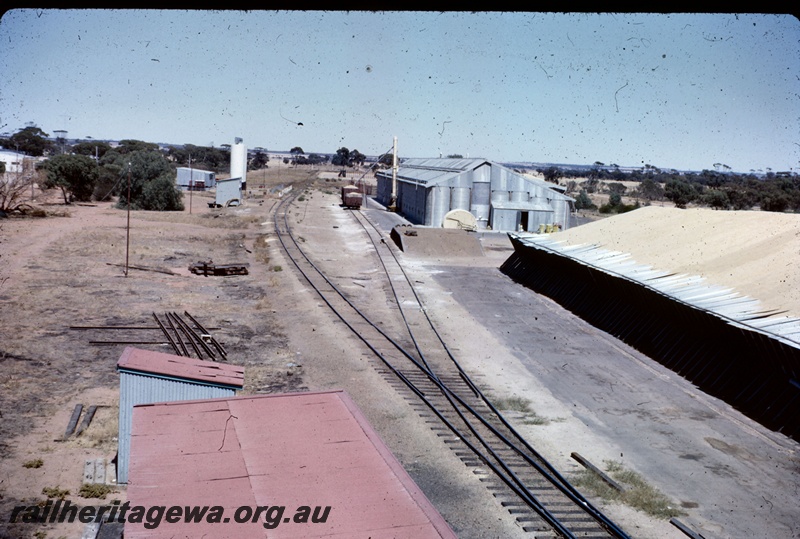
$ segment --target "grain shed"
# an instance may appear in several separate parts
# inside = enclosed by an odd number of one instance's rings
[[[560,191],[555,185],[523,175],[499,164],[485,159],[427,158],[404,159],[397,170],[396,193],[392,192],[392,170],[376,172],[378,201],[387,206],[394,200],[396,209],[413,223],[440,228],[447,213],[454,210],[466,210],[475,217],[478,230],[517,231],[521,229],[528,231],[538,230],[538,224],[558,224],[563,231],[570,227],[570,218],[574,200]]]
[[[130,445],[132,414],[134,405],[162,402],[230,397],[243,387],[244,372],[242,367],[127,347],[117,363],[117,369],[120,374],[119,441],[117,460],[117,483],[128,483],[128,466],[130,455]]]
[[[125,523],[125,538],[216,537],[241,538],[268,537],[359,537],[413,539],[456,538],[453,531],[389,450],[348,395],[339,389],[334,391],[252,396],[135,406],[133,415],[132,446],[128,500],[131,507],[180,506],[218,507],[224,511],[222,522],[163,522],[155,529],[146,529],[143,523]],[[308,507],[307,521],[298,517],[300,507]],[[268,508],[254,521],[257,508]]]

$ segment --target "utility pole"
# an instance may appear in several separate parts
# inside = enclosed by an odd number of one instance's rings
[[[189,184],[190,196],[190,214],[192,214],[192,209],[193,187],[193,174],[191,164],[191,155],[189,155],[189,160],[190,180]]]
[[[128,277],[129,259],[129,251],[130,229],[130,214],[131,206],[130,208],[131,199],[130,201],[131,183],[131,163],[129,162],[128,178],[127,201],[127,221],[126,252],[125,276]]]
[[[392,191],[390,199],[390,206],[396,206],[397,196],[397,173],[398,169],[397,146],[397,138],[396,135],[393,139],[393,149],[392,172]]]

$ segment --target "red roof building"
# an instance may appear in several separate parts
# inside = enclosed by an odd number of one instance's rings
[[[125,527],[125,538],[215,537],[238,538],[384,538],[403,539],[456,538],[455,534],[375,432],[350,397],[343,391],[236,397],[134,406],[128,490],[129,507],[142,506],[153,518],[136,523],[129,517]],[[187,507],[208,508],[199,522],[186,522]],[[155,506],[165,508],[157,526]],[[166,518],[173,506],[171,521]]]

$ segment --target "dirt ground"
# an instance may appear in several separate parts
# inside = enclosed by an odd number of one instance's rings
[[[90,341],[160,340],[156,331],[75,330],[70,326],[154,325],[152,313],[189,312],[212,331],[227,349],[232,361],[247,367],[246,393],[306,390],[301,367],[296,365],[271,299],[282,289],[281,268],[273,266],[261,224],[277,199],[267,191],[307,176],[306,172],[291,176],[285,173],[269,181],[265,190],[255,189],[245,205],[233,212],[208,208],[209,194],[193,193],[191,215],[187,196],[185,212],[133,212],[131,217],[128,273],[125,277],[127,212],[114,208],[112,203],[62,206],[55,191],[38,194],[36,204],[55,216],[43,218],[13,218],[0,221],[0,451],[0,530],[12,537],[32,537],[42,529],[32,525],[12,526],[6,522],[12,507],[44,499],[42,488],[67,489],[74,501],[98,505],[103,502],[78,498],[85,458],[113,458],[116,450],[119,376],[114,368],[125,345],[92,345]],[[202,261],[249,264],[250,276],[221,278],[196,276],[189,272],[188,265]],[[101,406],[89,428],[79,437],[60,442],[76,403]],[[47,537],[81,535],[82,525],[68,529],[46,529]],[[39,468],[26,468],[22,464],[42,459]],[[146,267],[174,273],[138,270],[132,267]],[[169,352],[164,346],[142,346]],[[112,496],[124,500],[124,489]]]
[[[247,177],[253,194],[240,208],[208,209],[209,194],[194,193],[192,209],[174,213],[132,212],[129,264],[162,271],[124,270],[126,255],[126,213],[109,204],[59,206],[54,192],[40,195],[38,202],[57,217],[0,220],[0,521],[0,537],[76,537],[83,525],[59,526],[7,525],[11,508],[43,500],[42,488],[68,489],[73,502],[97,506],[107,501],[78,497],[85,459],[112,458],[116,449],[119,376],[114,367],[125,345],[96,345],[89,342],[156,339],[159,333],[69,329],[73,326],[149,325],[154,313],[187,311],[209,328],[228,350],[230,362],[245,366],[245,393],[346,389],[410,474],[462,538],[529,537],[468,470],[375,371],[371,359],[299,277],[279,250],[269,217],[281,188],[317,174],[282,169]],[[422,291],[460,353],[466,355],[493,396],[528,395],[537,411],[554,420],[545,428],[524,426],[562,470],[575,471],[578,467],[563,450],[570,445],[601,460],[622,454],[592,426],[575,412],[574,404],[558,399],[516,359],[528,344],[511,345],[473,310],[469,312],[455,299],[464,292],[436,285],[458,274],[444,264],[493,271],[510,253],[507,238],[497,235],[483,240],[485,257],[459,260],[408,260]],[[367,242],[348,222],[337,202],[338,182],[331,178],[319,180],[293,212],[315,258],[333,271],[342,286],[379,306],[385,296],[379,285],[374,262],[362,256]],[[675,538],[684,536],[665,521],[653,519],[622,505],[613,504],[611,517],[634,537]],[[60,441],[76,403],[100,406],[95,420],[81,437]],[[249,263],[249,276],[203,277],[189,273],[189,264],[211,260],[217,263]],[[567,350],[569,354],[594,358],[597,349]],[[595,335],[577,321],[568,331]],[[640,457],[657,461],[661,447]],[[124,488],[106,498],[125,500]],[[480,309],[484,317],[497,317],[487,306]],[[724,470],[739,481],[732,462]],[[666,380],[668,373],[657,372],[652,377]],[[23,466],[41,458],[41,467]],[[169,352],[169,347],[141,346]]]

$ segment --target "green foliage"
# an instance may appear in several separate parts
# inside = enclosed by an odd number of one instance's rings
[[[575,200],[575,206],[576,210],[592,210],[598,207],[593,203],[591,199],[588,195],[585,189],[582,189],[578,195]]]
[[[557,167],[552,166],[540,171],[543,174],[545,181],[552,183],[558,183],[561,178],[564,177],[562,170]]]
[[[18,131],[9,138],[6,147],[10,149],[17,150],[32,156],[42,156],[44,153],[52,148],[52,142],[46,139],[49,135],[39,128],[35,126],[28,126]]]
[[[686,181],[680,180],[669,180],[665,187],[665,197],[672,202],[679,208],[686,208],[687,204],[693,201],[699,196],[694,186]]]
[[[789,207],[790,200],[786,194],[780,191],[775,191],[774,190],[763,195],[759,205],[763,211],[780,212],[786,211]]]
[[[623,184],[618,182],[608,183],[607,187],[610,193],[619,195],[620,196],[625,194],[627,187]]]
[[[91,156],[89,157],[97,156],[98,159],[103,157],[107,152],[111,150],[111,146],[107,143],[98,141],[99,142],[84,141],[72,146],[72,153],[82,155]]]
[[[40,467],[43,466],[43,460],[40,458],[36,458],[38,459],[33,459],[24,463],[23,462],[23,467],[27,468],[31,468],[35,469]]]
[[[174,178],[174,174],[164,174],[155,179],[150,181],[145,184],[142,195],[141,206],[144,210],[161,211],[181,211],[185,208],[182,200],[183,194],[176,186]]]
[[[145,142],[143,141],[132,139],[126,139],[120,141],[116,151],[124,155],[141,151],[158,151],[159,148],[158,144]]]
[[[731,205],[730,199],[726,191],[719,189],[711,189],[705,193],[701,199],[701,202],[709,206],[714,209],[723,210],[727,210]]]
[[[337,150],[335,155],[331,159],[331,163],[336,166],[348,166],[349,160],[350,150],[346,147],[342,147]]]
[[[72,200],[87,201],[91,199],[98,176],[98,164],[91,158],[84,155],[70,155],[65,154],[54,156],[48,160],[46,165],[47,179],[45,183],[46,187],[57,187],[61,189],[65,203],[69,204]]]
[[[639,196],[647,200],[660,200],[664,198],[664,188],[652,179],[648,178],[641,182],[637,190]]]
[[[165,157],[159,152],[150,150],[140,150],[124,155],[118,155],[103,166],[108,166],[117,171],[119,175],[116,189],[116,193],[119,197],[117,207],[122,209],[127,208],[128,192],[128,179],[130,176],[130,200],[131,209],[138,209],[164,211],[183,210],[182,195],[175,184],[174,179],[175,173],[172,167]]]
[[[255,153],[249,164],[248,169],[253,170],[259,169],[265,167],[269,161],[268,154],[264,151],[259,150],[255,152]]]
[[[638,201],[632,205],[627,205],[622,203],[621,195],[617,193],[612,193],[609,198],[609,202],[603,205],[599,208],[599,212],[605,214],[613,213],[617,214],[624,213],[640,208]]]

